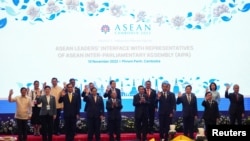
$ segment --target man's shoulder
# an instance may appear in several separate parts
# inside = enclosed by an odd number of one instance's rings
[[[133,96],[134,97],[136,97],[140,95],[138,93]]]
[[[169,94],[174,95],[176,94],[170,91]]]

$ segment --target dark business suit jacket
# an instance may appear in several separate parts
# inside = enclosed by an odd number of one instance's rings
[[[191,102],[189,103],[187,98],[187,94],[185,93],[179,98],[177,98],[177,104],[183,103],[182,104],[182,111],[183,117],[191,117],[198,116],[197,113],[197,100],[196,96],[192,93],[191,94]]]
[[[109,121],[110,120],[120,120],[121,118],[121,110],[123,107],[121,103],[121,100],[117,99],[116,100],[117,105],[114,106],[112,100],[113,99],[108,99],[106,102],[107,116]]]
[[[120,89],[116,88],[115,89],[117,95],[117,99],[120,99],[121,101],[121,93]],[[108,97],[109,100],[111,97],[112,90],[110,89],[107,94],[105,91],[104,96],[104,98]]]
[[[220,117],[219,112],[218,104],[217,101],[213,100],[211,100],[211,105],[209,101],[205,100],[202,102],[202,106],[204,107],[203,118],[204,120],[209,121],[216,121],[216,119]]]
[[[78,94],[74,93],[72,95],[72,100],[70,103],[69,97],[67,92],[66,95],[63,96],[59,98],[59,103],[63,103],[64,106],[63,107],[64,117],[77,117],[75,116],[80,114],[80,112],[79,98]]]
[[[176,101],[175,94],[171,92],[167,92],[167,97],[164,96],[162,92],[161,91],[161,95],[157,101],[159,102],[159,108],[158,112],[159,116],[168,116],[174,112],[176,108]]]
[[[86,102],[84,99],[85,95],[86,97],[86,93],[87,92],[83,91],[81,96],[83,97],[83,101]],[[89,104],[85,103],[84,112],[88,111],[87,110],[88,105]],[[91,93],[88,93],[89,96]],[[99,93],[96,94],[99,95]]]
[[[226,90],[225,94],[225,98],[228,98],[230,100],[229,113],[230,114],[240,114],[245,113],[244,98],[244,96],[243,95],[239,93],[238,96],[238,101],[235,93],[228,93]]]
[[[81,110],[81,92],[79,88],[75,87],[75,92],[78,96],[79,102],[79,107]]]
[[[79,88],[75,87],[74,88],[74,93],[77,94],[78,97],[79,107],[81,110],[81,93]],[[65,92],[68,93],[67,89],[65,89]]]
[[[135,118],[140,118],[144,116],[147,118],[148,114],[148,106],[150,102],[149,101],[148,97],[144,92],[143,96],[145,99],[145,103],[140,103],[140,95],[138,94],[134,95],[133,100],[133,106],[135,106],[135,112],[134,110],[135,116]]]
[[[104,104],[103,100],[101,96],[97,95],[97,100],[95,103],[94,97],[91,93],[90,95],[84,97],[84,100],[88,106],[86,108],[87,118],[97,118],[101,116],[102,115],[104,115]]]
[[[37,98],[36,97],[37,103],[38,104],[42,103],[42,106],[40,111],[40,115],[51,115],[49,116],[57,115],[56,105],[56,101],[54,96],[50,95],[50,98],[49,103],[48,103],[46,95],[43,95],[41,96]],[[47,110],[47,105],[51,106],[50,107],[50,110]]]
[[[157,100],[156,97],[157,99],[156,91],[154,89],[150,89],[150,94],[148,98],[149,100],[150,105],[149,103],[149,108],[155,108],[153,109],[158,108]],[[147,95],[148,96],[146,89],[145,88],[145,92]]]

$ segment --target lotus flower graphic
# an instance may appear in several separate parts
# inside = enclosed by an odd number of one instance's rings
[[[101,31],[105,33],[105,34],[110,31],[110,27],[108,25],[104,25],[101,27]]]

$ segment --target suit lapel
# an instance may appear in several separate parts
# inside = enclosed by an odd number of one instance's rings
[[[188,100],[188,94],[186,94],[186,100],[188,104],[191,104],[193,100],[192,97],[192,92],[190,95],[190,103]]]

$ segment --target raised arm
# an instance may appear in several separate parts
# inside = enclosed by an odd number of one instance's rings
[[[59,93],[61,93],[61,95],[58,101],[60,103],[62,103],[64,101],[65,91],[63,90]]]
[[[229,95],[228,91],[230,87],[229,84],[226,88],[225,94],[225,98],[229,98]]]
[[[137,106],[141,104],[140,101],[136,96],[137,95],[134,95],[133,100],[133,106]]]
[[[177,98],[177,100],[176,104],[178,104],[182,103],[182,95],[180,91]]]
[[[13,93],[13,89],[12,88],[9,92],[8,101],[11,102],[15,102],[15,99],[12,99],[12,96],[14,92]]]

